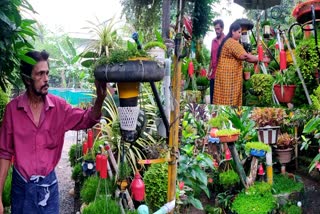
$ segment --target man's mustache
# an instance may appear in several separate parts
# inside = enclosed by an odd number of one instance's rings
[[[41,89],[46,88],[44,87],[49,87],[49,84],[46,84],[42,86]]]

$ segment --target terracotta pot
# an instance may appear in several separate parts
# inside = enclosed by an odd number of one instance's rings
[[[218,136],[219,139],[221,143],[223,143],[234,142],[238,140],[239,136],[239,134],[236,134],[234,135]]]
[[[294,97],[294,93],[296,88],[296,85],[283,85],[283,94],[281,91],[281,85],[274,85],[274,91],[277,98],[279,102],[284,103],[289,103],[291,102],[293,97]]]
[[[293,148],[288,148],[286,149],[275,149],[277,156],[278,159],[281,164],[289,163],[291,161],[292,153]]]
[[[275,144],[277,142],[280,126],[264,126],[266,127],[261,127],[257,128],[258,134],[258,140],[265,143],[266,144]]]
[[[243,75],[244,73],[244,78],[245,80],[249,80],[251,75],[251,73],[249,72],[244,72]]]

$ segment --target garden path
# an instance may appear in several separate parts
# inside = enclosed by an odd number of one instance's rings
[[[71,145],[76,143],[76,131],[68,131],[65,136],[63,149],[62,153],[61,158],[56,168],[56,173],[58,178],[60,202],[60,214],[70,214],[74,213],[74,196],[70,195],[69,191],[74,188],[74,182],[71,178],[71,175],[72,169],[70,165],[68,154]]]

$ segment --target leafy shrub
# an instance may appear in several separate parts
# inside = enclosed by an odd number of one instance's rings
[[[72,170],[72,176],[71,176],[74,181],[82,183],[84,181],[84,177],[82,169],[82,167],[81,163],[77,163]]]
[[[119,214],[121,213],[120,206],[113,200],[109,198],[107,200],[106,197],[100,197],[99,199],[94,202],[90,203],[83,211],[83,214],[89,214],[106,213]]]
[[[236,212],[238,214],[248,214],[246,213],[255,214],[266,214],[276,207],[276,200],[271,193],[271,185],[267,183],[263,182],[256,182],[256,184],[255,184],[249,188],[246,192],[244,191],[239,194],[238,195],[235,199],[232,205],[232,211]]]
[[[310,97],[312,101],[312,105],[313,109],[318,110],[320,110],[320,86],[318,86],[317,89],[314,90],[312,95],[310,95]]]
[[[9,101],[9,96],[4,92],[0,89],[0,127],[1,125],[1,124],[3,116],[5,109],[6,106]]]
[[[2,195],[2,198],[3,206],[6,207],[11,205],[11,189],[12,173],[12,167],[10,167],[8,171],[8,173],[4,187]]]
[[[259,103],[256,105],[259,106],[270,106],[272,103],[272,89],[273,81],[274,81],[272,76],[268,74],[255,74],[250,78],[251,86],[252,84],[252,89],[254,92],[254,94],[258,97]]]
[[[74,167],[75,166],[77,162],[77,158],[79,158],[82,154],[82,145],[80,144],[73,144],[70,148],[69,152],[68,153],[70,164],[71,167]]]
[[[150,209],[154,211],[157,210],[164,205],[167,201],[168,176],[168,165],[166,164],[152,164],[145,173],[144,176],[144,181],[146,189],[146,201]]]
[[[232,211],[236,212],[238,214],[249,214],[247,213],[254,214],[266,214],[273,210],[276,206],[276,202],[274,198],[271,193],[268,193],[263,196],[261,196],[253,194],[251,195],[244,192],[242,192],[237,196],[232,204]]]
[[[228,170],[224,172],[221,172],[219,175],[219,181],[221,185],[222,185],[226,188],[231,186],[239,182],[240,180],[240,179],[237,173],[233,170]]]
[[[302,190],[304,186],[303,183],[295,181],[292,179],[286,176],[282,175],[277,175],[277,173],[274,177],[273,189],[275,194],[288,193],[297,192]]]
[[[96,196],[96,192],[98,187],[99,179],[99,177],[95,176],[86,179],[81,190],[80,194],[82,201],[88,204],[94,200]],[[100,191],[97,193],[100,195],[105,195],[107,191],[107,194],[112,194],[115,192],[116,188],[115,183],[113,179],[107,179],[105,180],[101,179],[100,182]],[[107,190],[105,189],[106,187],[107,189]]]

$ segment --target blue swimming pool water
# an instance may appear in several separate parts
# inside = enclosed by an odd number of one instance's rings
[[[50,93],[63,98],[69,103],[72,105],[78,105],[83,102],[91,102],[93,98],[92,93],[93,95],[92,91],[88,90],[79,89],[65,88],[51,88],[49,89],[49,93]]]

